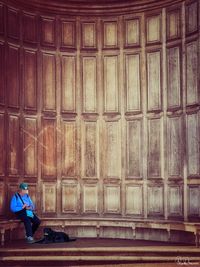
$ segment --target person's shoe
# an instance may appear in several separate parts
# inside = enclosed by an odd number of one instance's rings
[[[27,243],[31,244],[35,242],[34,238],[31,236],[29,236],[26,238],[27,242]]]

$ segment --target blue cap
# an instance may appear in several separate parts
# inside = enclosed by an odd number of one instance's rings
[[[26,183],[21,183],[19,186],[19,188],[23,190],[27,190],[28,188],[28,184]]]

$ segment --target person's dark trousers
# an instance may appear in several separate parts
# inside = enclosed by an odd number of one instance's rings
[[[24,214],[21,214],[17,216],[24,224],[26,232],[26,236],[28,237],[29,236],[33,237],[34,234],[38,228],[41,222],[39,218],[34,214],[34,217],[32,218],[27,216],[26,213],[22,213]]]

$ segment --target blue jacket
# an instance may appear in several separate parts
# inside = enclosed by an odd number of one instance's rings
[[[11,211],[13,212],[17,212],[23,209],[23,204],[20,198],[16,192],[11,199],[10,206]],[[28,194],[26,194],[22,196],[21,197],[23,201],[25,205],[26,203],[29,207],[30,205],[31,210],[34,210],[35,208],[35,207],[31,199]]]

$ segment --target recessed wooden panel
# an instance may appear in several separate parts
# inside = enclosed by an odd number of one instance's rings
[[[23,30],[23,41],[25,42],[32,43],[36,43],[38,41],[37,38],[37,24],[36,15],[25,13],[23,15],[23,26],[22,24]]]
[[[163,201],[164,190],[163,186],[148,186],[147,194],[148,210],[148,215],[155,216],[160,216],[164,215],[164,199]]]
[[[43,106],[44,110],[55,110],[56,106],[56,89],[55,91],[56,84],[56,80],[55,75],[56,77],[55,56],[53,55],[44,53],[42,56],[42,76],[43,96]]]
[[[191,105],[197,103],[198,103],[198,42],[196,41],[186,45],[186,58],[187,62],[186,67],[186,76],[187,90],[186,95],[187,93],[186,102],[187,100],[187,105]]]
[[[24,105],[25,109],[32,109],[36,110],[37,108],[37,55],[35,51],[25,50],[24,51]]]
[[[118,82],[118,57],[116,56],[105,56],[104,59],[104,74],[103,72],[104,78],[104,111],[107,112],[118,112],[119,108],[119,101]]]
[[[19,14],[17,10],[8,8],[7,13],[7,26],[8,36],[12,38],[18,39],[20,34],[20,27],[19,18]]]
[[[188,175],[191,176],[199,176],[200,174],[200,164],[199,166],[200,158],[200,148],[199,125],[198,127],[199,118],[198,113],[196,114],[187,115],[187,155],[188,171]]]
[[[57,190],[56,185],[55,183],[44,183],[42,187],[43,190],[42,191],[43,194],[41,195],[43,196],[42,203],[42,212],[45,213],[56,213],[57,198],[56,195]]]
[[[138,111],[142,110],[141,109],[141,97],[140,78],[140,55],[138,54],[130,54],[125,56],[126,63],[125,68],[126,66],[126,108],[127,112]]]
[[[6,192],[5,187],[3,182],[2,182],[0,182],[0,215],[4,215],[5,213],[5,190]]]
[[[19,48],[17,47],[9,46],[8,49],[7,68],[7,86],[8,102],[8,106],[11,107],[19,107],[19,96],[20,90],[19,92],[20,77],[19,72],[20,74],[19,65]]]
[[[104,212],[107,213],[120,213],[121,209],[121,202],[120,189],[120,185],[104,185]]]
[[[30,176],[36,176],[37,174],[37,146],[38,142],[37,129],[37,120],[34,118],[25,118],[24,123],[24,127],[23,131],[24,137],[24,146],[23,150],[24,160],[24,174]]]
[[[62,19],[61,22],[61,46],[64,47],[75,48],[75,43],[76,39],[75,32],[76,32],[75,30],[76,24],[75,26],[75,21],[66,21]]]
[[[66,183],[62,184],[62,212],[65,213],[77,213],[78,211],[79,198],[78,197],[78,185],[76,184],[64,184]]]
[[[4,33],[5,28],[4,21],[4,7],[0,2],[0,35]]]
[[[170,185],[168,189],[168,212],[169,216],[182,216],[182,187],[180,186],[172,186]]]
[[[5,118],[4,114],[0,114],[0,152],[1,150],[0,157],[0,175],[4,175],[5,173],[5,145]]]
[[[147,43],[156,43],[161,41],[161,15],[154,15],[146,18],[147,28]]]
[[[128,121],[127,124],[127,138],[126,142],[127,160],[127,177],[130,178],[142,178],[142,162],[143,164],[142,157],[142,146],[143,142],[142,135],[142,121],[140,120],[135,120],[133,121]]]
[[[168,40],[175,39],[180,37],[180,20],[181,22],[180,15],[180,9],[175,9],[177,10],[171,10],[168,12],[167,13],[167,38]]]
[[[168,109],[173,108],[180,107],[181,103],[181,86],[180,88],[181,81],[181,77],[180,72],[181,74],[180,65],[180,48],[178,47],[171,47],[173,48],[169,48],[167,52],[167,95]]]
[[[161,58],[160,51],[155,51],[157,52],[153,52],[147,53],[147,69],[148,89],[148,110],[160,110],[162,106],[161,99]]]
[[[139,46],[140,44],[140,22],[139,18],[134,18],[136,19],[129,19],[125,20],[125,46]]]
[[[82,36],[81,34],[82,40],[82,48],[96,48],[96,27],[95,22],[83,22],[82,25]]]
[[[18,116],[10,115],[9,114],[8,127],[9,134],[8,132],[8,166],[9,174],[12,175],[17,175],[19,171],[19,118]]]
[[[86,122],[84,123],[84,127],[83,134],[84,132],[83,149],[83,176],[85,177],[96,178],[98,175],[98,163],[99,159],[98,154],[98,146],[99,148],[98,139],[98,124],[95,122]]]
[[[41,137],[42,135],[43,141],[43,147],[42,145],[43,153],[43,159],[40,160],[40,163],[42,167],[43,173],[46,176],[55,176],[56,174],[57,154],[56,135],[56,124],[55,120],[51,119],[43,119],[42,128],[41,132],[39,133]]]
[[[76,123],[75,122],[71,122],[63,121],[62,124],[62,136],[61,141],[62,141],[61,145],[62,151],[62,175],[66,177],[74,177],[76,174],[76,166],[77,158],[76,151],[77,131]]]
[[[167,144],[168,150],[168,174],[170,178],[176,177],[181,178],[183,173],[183,167],[182,162],[183,164],[182,157],[183,153],[182,146],[183,134],[182,121],[182,117],[174,117],[172,118],[168,118],[167,121],[167,140],[168,146]]]
[[[62,105],[62,111],[65,112],[76,112],[76,64],[76,60],[74,56],[64,56],[63,54],[62,59],[62,97],[61,101]]]
[[[109,178],[120,178],[121,174],[121,137],[120,126],[120,122],[106,122],[106,145],[104,151],[105,168],[106,172],[105,175]]]
[[[199,202],[200,196],[200,190],[199,186],[195,186],[196,185],[192,186],[189,186],[188,189],[188,215],[191,216],[199,216],[200,212]]]
[[[35,184],[29,184],[29,194],[32,200],[35,205],[36,211],[37,209],[38,198],[37,195],[37,189]]]
[[[117,22],[115,21],[111,21],[107,22],[104,22],[103,29],[104,27],[104,36],[103,34],[104,38],[103,38],[104,40],[104,47],[107,48],[116,48],[118,44],[118,35]]]
[[[5,104],[5,47],[3,43],[0,43],[0,74],[1,72],[0,79],[0,104]]]
[[[83,111],[86,112],[96,112],[97,108],[96,105],[97,107],[97,80],[96,71],[97,73],[96,57],[83,57],[82,61],[83,67]]]
[[[198,3],[196,0],[195,2],[191,2],[193,3],[187,5],[186,8],[186,32],[189,34],[194,32],[198,30],[198,14],[199,10],[198,7]]]
[[[162,119],[157,118],[155,119],[149,119],[148,122],[148,169],[148,178],[162,178],[161,175],[161,171],[162,153],[162,149],[161,145],[162,143]]]
[[[98,185],[94,184],[88,184],[83,186],[83,212],[86,213],[97,213],[98,211]]]
[[[126,185],[125,197],[126,199],[126,210],[125,208],[126,215],[133,215],[142,216],[143,212],[143,189],[142,185]]]
[[[41,36],[42,40],[41,40],[43,45],[51,46],[55,46],[55,23],[56,23],[55,19],[51,18],[43,18],[45,17],[41,18]]]

